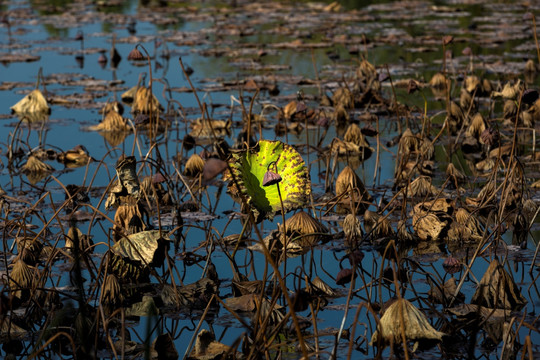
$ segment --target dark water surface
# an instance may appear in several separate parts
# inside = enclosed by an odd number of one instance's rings
[[[211,142],[185,152],[181,146],[189,124],[202,114],[177,58],[194,71],[190,78],[214,120],[233,120],[232,132],[225,139],[232,147],[242,129],[241,97],[247,110],[255,92],[238,85],[251,80],[279,87],[279,95],[262,88],[254,102],[253,114],[268,114],[261,138],[284,141],[298,148],[309,167],[315,203],[323,203],[327,165],[326,147],[345,132],[332,122],[317,150],[323,129],[313,124],[297,134],[275,135],[279,115],[267,105],[283,108],[301,92],[309,109],[319,109],[320,89],[329,94],[352,80],[363,55],[383,74],[391,74],[397,101],[408,106],[409,116],[378,108],[358,108],[349,111],[351,118],[362,126],[380,127],[379,155],[351,164],[374,198],[371,212],[388,203],[395,193],[393,187],[398,145],[394,139],[409,121],[415,132],[420,132],[424,100],[433,123],[432,139],[445,119],[446,103],[436,98],[428,87],[410,95],[406,88],[409,78],[425,84],[443,67],[442,37],[452,35],[445,64],[453,85],[451,99],[458,101],[462,80],[471,72],[501,87],[508,80],[522,78],[526,60],[538,61],[531,20],[522,20],[525,13],[540,14],[538,2],[440,1],[375,2],[343,1],[341,9],[334,12],[323,3],[215,1],[194,2],[128,1],[106,7],[107,2],[35,1],[0,2],[0,108],[0,186],[10,198],[10,214],[2,216],[0,229],[6,229],[9,221],[24,218],[36,233],[47,226],[47,245],[63,248],[68,224],[65,212],[45,226],[65,199],[64,184],[89,185],[89,203],[103,214],[96,221],[81,220],[77,226],[97,244],[91,258],[98,268],[112,240],[111,231],[115,211],[106,209],[101,198],[115,175],[115,165],[121,154],[133,154],[143,169],[141,176],[151,174],[142,164],[147,155],[157,161],[152,145],[156,143],[180,204],[191,199],[175,172],[173,156],[182,159],[180,169],[191,154],[212,149]],[[469,264],[477,244],[436,243],[419,246],[398,246],[403,268],[410,281],[400,281],[401,295],[425,312],[434,328],[450,335],[442,344],[408,354],[416,358],[520,358],[529,335],[533,357],[540,358],[538,269],[539,259],[531,266],[540,233],[534,223],[526,244],[513,243],[512,226],[507,224],[500,247],[486,246],[467,274],[463,269],[454,275],[458,281],[466,277],[462,291],[468,304],[491,260],[497,255],[513,277],[528,303],[509,317],[487,326],[451,315],[442,305],[426,300],[430,286],[426,272],[439,279],[449,279],[441,264],[450,254]],[[304,337],[315,349],[314,332],[330,334],[320,337],[318,357],[330,357],[343,318],[345,332],[356,337],[341,336],[335,357],[347,359],[351,345],[351,358],[375,358],[378,350],[368,344],[377,325],[373,314],[388,300],[396,295],[394,285],[379,276],[391,263],[381,258],[381,247],[366,240],[361,246],[364,256],[360,272],[368,285],[357,279],[348,314],[345,310],[349,284],[338,286],[335,279],[340,269],[350,266],[341,230],[344,216],[317,206],[316,214],[336,237],[280,265],[280,272],[287,271],[286,283],[291,293],[306,286],[304,276],[319,277],[339,293],[316,313],[316,327],[308,327]],[[205,241],[241,232],[240,205],[233,201],[220,177],[200,192],[202,207],[194,216],[185,215],[181,248],[168,251],[176,266],[176,283],[190,284],[202,278],[207,255],[216,267],[221,282],[217,296],[223,299],[231,297],[232,266],[220,247],[198,246]],[[148,67],[126,59],[136,44],[142,44],[152,58],[153,91],[167,111],[168,129],[151,141],[147,133],[129,134],[116,144],[89,128],[102,120],[99,110],[137,84],[142,73],[149,81]],[[148,356],[148,346],[161,333],[170,333],[180,357],[184,356],[203,310],[160,308],[160,315],[131,318],[126,322],[130,338],[139,345],[127,358]],[[82,167],[70,168],[54,160],[46,160],[55,170],[36,183],[20,170],[32,149],[70,150],[81,144],[96,161]],[[433,184],[439,188],[445,183],[447,162],[463,166],[468,178],[461,196],[475,196],[488,178],[468,166],[460,150],[448,155],[455,138],[443,137],[435,147]],[[10,113],[10,108],[34,88],[41,67],[52,112],[43,122],[27,123]],[[222,344],[233,345],[248,330],[222,305],[207,315],[200,329],[211,329]],[[62,255],[54,264],[45,288],[60,290],[60,303],[77,308],[69,258]],[[25,357],[45,343],[42,330],[55,328],[50,314],[25,327],[22,350],[14,351],[4,345],[2,353]],[[249,280],[262,279],[266,261],[262,253],[240,248],[235,259]],[[301,358],[293,325],[290,331],[281,331],[272,344],[284,341],[266,354],[272,358]],[[3,232],[3,295],[10,295],[6,266],[16,259],[15,235]],[[83,270],[85,297],[90,307],[98,309],[101,278],[97,283]],[[501,120],[503,104],[487,96],[479,101],[485,118]],[[527,165],[524,170],[528,197],[538,204],[540,196],[530,185],[540,177],[537,165]],[[514,330],[516,342],[509,356],[501,337],[501,324]],[[258,225],[264,237],[283,222],[279,215]],[[163,211],[161,220],[164,230],[173,230],[174,206]],[[112,68],[109,56],[113,35],[122,61]],[[104,335],[97,353],[100,358],[115,357]],[[395,98],[391,84],[383,81],[381,95],[387,99]],[[13,311],[1,309],[4,318],[25,316],[25,307]],[[38,355],[43,358],[60,356],[54,344]],[[191,251],[205,259],[194,265],[186,261],[185,255]],[[114,342],[120,340],[120,326],[112,326],[109,334]],[[531,139],[520,148],[522,157],[531,154]],[[335,177],[347,164],[347,158],[336,162]],[[456,191],[446,188],[443,193],[452,200],[460,197]],[[413,233],[409,206],[405,213],[408,227]],[[378,115],[378,123],[364,120],[369,113]],[[241,313],[243,321],[252,324],[251,313]],[[538,79],[534,77],[526,86],[538,89]],[[359,310],[359,305],[369,303],[375,311]],[[401,210],[390,217],[394,230]],[[310,309],[296,312],[311,321]],[[35,213],[24,213],[29,206],[38,202]],[[100,53],[108,57],[106,65],[98,64]],[[371,146],[377,148],[377,137],[368,137]],[[159,227],[158,217],[154,213],[149,221]],[[134,121],[127,104],[124,116]],[[79,32],[84,37],[84,48],[76,38]],[[9,344],[6,330],[2,328],[2,339]],[[35,266],[43,273],[47,265],[40,263]],[[464,48],[470,48],[473,55],[463,55]],[[282,297],[277,303],[289,309]],[[157,296],[146,288],[140,292]],[[382,356],[391,356],[387,347]],[[13,54],[22,57],[12,62]],[[257,239],[255,230],[248,235]]]

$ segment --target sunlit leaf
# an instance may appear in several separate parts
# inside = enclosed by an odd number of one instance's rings
[[[162,236],[159,230],[150,230],[148,231],[142,231],[138,233],[129,235],[119,240],[111,249],[112,252],[117,255],[131,260],[140,262],[145,265],[152,263],[154,256],[159,245],[159,240]]]
[[[231,183],[235,184],[235,179],[241,193],[246,198],[247,202],[251,207],[257,221],[267,218],[272,219],[275,214],[281,210],[280,193],[285,212],[305,206],[309,199],[311,191],[311,185],[307,168],[300,154],[291,146],[279,141],[261,140],[254,149],[235,154],[230,164],[233,177]],[[263,186],[264,175],[270,168],[284,179],[279,184],[270,186]]]

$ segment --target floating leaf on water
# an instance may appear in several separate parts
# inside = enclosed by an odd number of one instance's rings
[[[415,341],[422,340],[442,340],[444,333],[438,331],[433,328],[424,314],[417,309],[414,305],[407,300],[401,298],[394,301],[386,310],[380,320],[376,330],[371,339],[370,345],[377,344],[383,348],[391,343],[398,344],[402,342],[402,329],[404,332],[406,339]]]
[[[142,114],[156,116],[164,110],[162,106],[154,95],[150,92],[150,88],[141,86],[137,88],[133,101],[132,108],[132,114]]]
[[[499,262],[495,257],[490,264],[480,282],[476,291],[471,300],[471,303],[491,308],[514,310],[520,309],[528,302],[521,293],[513,278]]]
[[[90,157],[88,152],[85,147],[81,145],[78,145],[72,149],[59,154],[58,153],[57,160],[62,163],[69,168],[74,168],[82,166],[86,166],[90,161],[96,161],[91,157]]]
[[[51,110],[47,103],[47,101],[39,89],[35,89],[32,91],[17,103],[11,107],[12,112],[19,114],[42,114],[47,115],[51,113]]]
[[[21,167],[21,169],[25,174],[38,173],[44,173],[45,175],[50,172],[54,170],[55,169],[51,166],[43,162],[33,155],[29,155],[27,162]]]
[[[147,317],[154,316],[159,314],[159,310],[156,305],[152,297],[150,296],[143,296],[142,301],[134,304],[129,308],[125,309],[125,317],[133,317],[135,316],[140,317]]]
[[[133,261],[139,262],[143,265],[149,265],[153,263],[155,255],[162,237],[160,230],[150,230],[148,231],[142,231],[138,233],[132,234],[119,240],[111,249],[113,253],[124,258],[128,258]]]
[[[311,191],[311,185],[307,169],[301,155],[290,145],[277,141],[261,140],[254,149],[234,154],[229,164],[232,172],[232,179],[230,183],[238,186],[240,192],[244,195],[254,214],[256,221],[260,222],[265,218],[272,219],[275,214],[281,210],[281,204],[277,186],[280,192],[285,212],[300,208],[307,204]],[[283,179],[279,185],[263,187],[262,183],[268,168],[272,164]]]
[[[473,318],[480,317],[482,320],[497,321],[501,319],[509,319],[512,315],[512,310],[496,309],[490,308],[474,304],[462,304],[457,306],[447,309],[448,312],[459,317]]]
[[[187,358],[189,360],[204,360],[219,359],[238,358],[240,355],[236,350],[215,340],[214,334],[204,328],[198,333],[193,350]]]

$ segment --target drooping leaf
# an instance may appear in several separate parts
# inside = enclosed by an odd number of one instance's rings
[[[26,114],[39,114],[48,115],[51,111],[49,107],[45,98],[42,93],[39,89],[35,89],[14,105],[11,108],[12,112],[23,115]]]
[[[384,345],[391,343],[400,343],[402,340],[402,330],[407,340],[441,340],[444,333],[438,331],[433,328],[424,314],[406,299],[400,298],[391,304],[386,310],[381,318],[376,330],[371,339],[370,345],[373,345],[377,340],[380,337]]]
[[[131,260],[140,262],[144,265],[152,263],[155,253],[158,248],[161,235],[159,230],[151,230],[149,231],[142,231],[138,233],[132,234],[119,240],[111,249],[114,254]]]
[[[261,221],[265,218],[272,218],[281,208],[279,192],[280,192],[285,212],[302,207],[308,202],[311,191],[311,185],[307,168],[300,154],[291,146],[279,141],[261,140],[254,149],[233,155],[230,165],[233,177],[231,184],[235,185],[235,179],[240,192],[244,196],[251,207],[257,221]],[[264,175],[270,168],[282,177],[282,181],[275,185],[263,186]]]

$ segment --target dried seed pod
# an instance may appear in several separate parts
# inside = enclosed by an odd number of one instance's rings
[[[447,273],[452,274],[459,272],[461,270],[462,266],[461,262],[456,258],[452,256],[450,256],[445,259],[443,263],[443,267]]]
[[[189,177],[195,177],[202,173],[204,168],[205,162],[199,154],[193,153],[189,158],[186,163],[184,171],[184,175],[188,176]]]
[[[279,174],[269,170],[267,171],[266,171],[263,177],[262,184],[262,186],[269,186],[277,184],[282,181],[282,178]]]
[[[352,281],[353,275],[354,277],[354,272],[352,269],[348,268],[343,268],[345,269],[340,270],[337,275],[336,278],[336,284],[339,285],[344,285]]]

